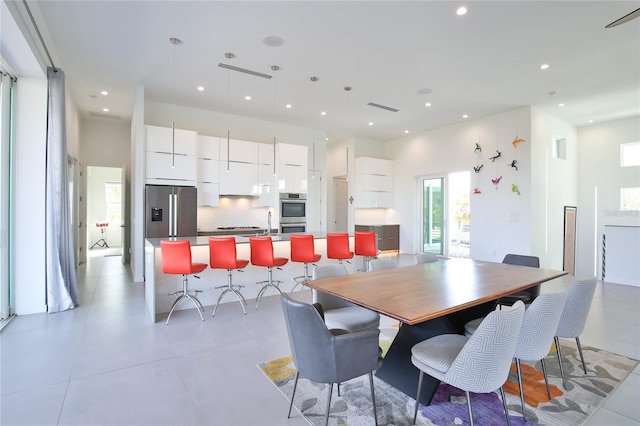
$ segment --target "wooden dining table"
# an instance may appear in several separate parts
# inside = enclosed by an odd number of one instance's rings
[[[542,284],[567,274],[563,271],[457,258],[444,258],[436,262],[306,281],[306,285],[316,290],[329,293],[389,317],[399,320],[402,324],[385,357],[382,365],[375,375],[415,399],[417,388],[419,371],[411,362],[411,348],[417,343],[439,334],[452,333],[463,334],[465,322],[485,315],[495,308],[495,301],[501,297]],[[425,375],[420,402],[428,405],[439,384],[436,379]]]

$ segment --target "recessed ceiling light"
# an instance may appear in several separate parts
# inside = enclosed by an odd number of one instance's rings
[[[102,112],[109,112],[109,110],[110,109],[106,108],[101,109],[104,111]]]
[[[563,107],[566,105],[564,103],[560,103],[559,102],[558,107]]]
[[[292,107],[292,105],[290,104],[286,104],[286,108],[289,109],[293,108]]]
[[[409,133],[409,130],[404,130],[404,133],[407,134]]]
[[[589,121],[588,119],[588,123],[593,123],[594,120],[590,119]]]
[[[541,70],[545,70],[549,68],[549,64],[545,64],[547,63],[543,64],[540,67]]]
[[[456,13],[458,16],[462,16],[466,14],[467,12],[467,8],[463,6],[462,6],[457,9]]]
[[[251,96],[247,95],[246,97],[245,95],[245,100],[251,100],[252,99]]]
[[[369,122],[368,124],[369,126],[373,126],[374,123],[373,122]]]
[[[105,96],[109,95],[108,94],[108,92],[103,90],[102,92],[101,90],[101,94]]]
[[[204,87],[202,86],[198,86],[197,89],[199,91],[204,91]]]
[[[426,102],[428,103],[425,103],[426,108],[427,107],[431,107],[432,106],[431,102]]]
[[[461,117],[464,118],[465,118],[465,119],[469,117],[467,116],[469,115],[465,114]]]
[[[323,116],[326,116],[328,114],[324,111],[323,110],[320,114]]]

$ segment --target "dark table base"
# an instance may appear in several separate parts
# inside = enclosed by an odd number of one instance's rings
[[[486,315],[495,308],[495,302],[491,302],[445,316],[414,325],[402,324],[385,357],[382,366],[376,371],[376,376],[411,397],[415,399],[420,371],[411,363],[411,348],[416,344],[437,335],[446,334],[464,334],[464,325],[469,321]],[[425,374],[423,381],[420,403],[428,406],[441,381]]]

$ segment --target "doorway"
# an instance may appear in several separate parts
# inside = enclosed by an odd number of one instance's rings
[[[105,256],[120,256],[123,245],[121,227],[123,220],[124,208],[122,195],[124,190],[122,178],[124,169],[116,167],[109,167],[87,166],[87,196],[86,209],[87,237],[86,244],[88,257]]]
[[[424,176],[419,178],[419,190],[420,210],[419,214],[421,234],[420,249],[425,253],[447,256],[469,257],[470,249],[470,205],[469,201],[470,181],[470,172],[458,172],[445,175],[433,176]]]

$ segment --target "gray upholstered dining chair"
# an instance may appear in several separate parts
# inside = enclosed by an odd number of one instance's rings
[[[439,259],[436,255],[429,253],[420,253],[415,255],[415,264],[422,264],[435,262],[439,261]]]
[[[470,396],[470,392],[485,393],[500,389],[507,422],[510,425],[503,385],[507,379],[518,339],[524,315],[524,304],[518,300],[513,306],[491,312],[483,320],[473,335],[469,337],[455,334],[445,334],[432,337],[413,346],[411,361],[420,371],[413,422],[415,425],[423,378],[425,373],[439,380],[465,391],[471,426],[473,419]]]
[[[519,300],[526,304],[530,303],[540,294],[540,285],[499,298],[496,303],[498,305],[511,305]],[[502,263],[507,264],[539,268],[539,258],[535,256],[512,254],[506,254],[502,262]]]
[[[559,363],[564,388],[567,388],[566,384],[561,352],[559,338],[575,338],[585,375],[587,374],[585,362],[579,337],[582,333],[584,329],[594,294],[597,281],[595,277],[588,279],[575,281],[569,288],[566,302],[554,338],[557,356]]]
[[[354,304],[341,298],[321,291],[313,290],[313,302],[322,305],[324,312],[324,317],[326,325],[331,329],[342,329],[350,332],[371,329],[379,329],[380,317],[378,313]],[[342,264],[335,264],[333,265],[323,265],[314,267],[312,274],[313,280],[323,278],[347,275],[347,268]]]
[[[398,265],[390,258],[377,258],[369,260],[368,265],[368,270],[369,272],[386,269],[394,268]]]
[[[372,372],[380,367],[382,360],[379,355],[379,330],[372,329],[350,333],[340,330],[329,330],[325,324],[318,309],[311,305],[293,300],[286,295],[282,294],[281,299],[288,335],[296,371],[293,392],[291,398],[288,415],[290,417],[297,386],[300,375],[314,382],[329,384],[325,422],[327,426],[330,410],[333,384],[347,381],[368,373],[375,421],[377,425],[377,415],[373,377]]]
[[[514,356],[516,363],[518,381],[522,408],[523,419],[526,423],[526,417],[521,368],[521,361],[535,361],[540,360],[543,372],[547,394],[551,401],[551,397],[544,358],[549,352],[564,306],[567,296],[567,291],[554,293],[544,293],[538,296],[526,310]]]

